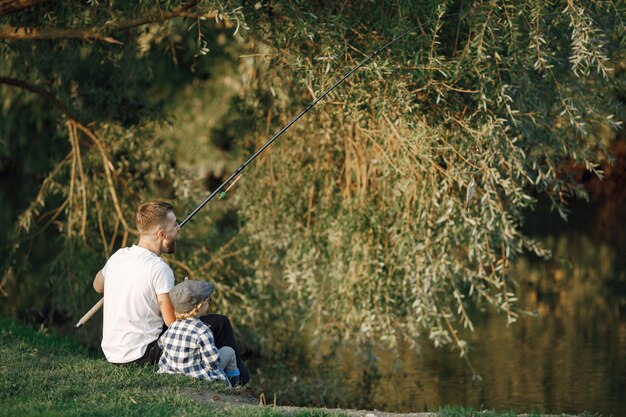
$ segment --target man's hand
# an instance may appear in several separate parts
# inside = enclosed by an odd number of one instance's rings
[[[96,292],[100,294],[104,294],[104,276],[102,272],[102,270],[100,270],[96,275],[93,282],[93,287]]]

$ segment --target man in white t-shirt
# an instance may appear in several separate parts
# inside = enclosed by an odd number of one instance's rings
[[[140,239],[137,245],[120,249],[110,257],[103,269],[97,273],[93,283],[94,289],[99,293],[104,293],[104,312],[102,349],[108,361],[117,364],[157,364],[162,352],[158,345],[157,340],[164,330],[163,324],[169,327],[175,320],[174,309],[168,294],[175,284],[173,272],[159,255],[174,253],[179,226],[171,204],[162,202],[151,202],[141,205],[138,209],[136,218]],[[241,359],[234,331],[228,317],[218,314],[208,314],[199,318],[212,329],[218,350],[226,345],[234,349],[240,373],[240,384],[245,385],[249,380],[249,372]]]
[[[173,271],[159,255],[174,253],[179,227],[172,205],[162,202],[148,202],[138,208],[136,219],[140,238],[137,245],[120,249],[110,257],[103,269],[97,273],[93,283],[94,289],[99,293],[104,293],[102,349],[108,361],[117,364],[130,364],[157,363],[161,352],[156,342],[163,330],[163,323],[168,326],[175,321],[174,311],[169,294],[175,283]]]

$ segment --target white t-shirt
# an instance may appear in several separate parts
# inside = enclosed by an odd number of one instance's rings
[[[114,363],[127,363],[142,357],[148,344],[157,339],[162,331],[163,321],[158,303],[157,294],[169,293],[174,285],[174,273],[161,257],[147,249],[134,245],[135,246],[120,249],[111,256],[102,270],[104,277],[103,338],[101,346],[107,360]]]

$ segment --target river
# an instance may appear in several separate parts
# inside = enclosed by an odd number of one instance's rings
[[[626,254],[623,249],[580,233],[572,232],[555,237],[543,236],[544,245],[553,250],[554,258],[549,261],[525,258],[517,261],[512,273],[519,285],[520,306],[533,315],[522,315],[517,322],[507,327],[505,318],[495,314],[483,313],[474,315],[475,331],[464,335],[470,344],[469,360],[483,381],[473,381],[471,369],[456,351],[446,348],[435,349],[424,337],[418,350],[400,342],[394,349],[375,343],[366,347],[346,345],[334,355],[322,357],[313,349],[286,363],[277,364],[267,360],[249,362],[264,395],[282,404],[373,409],[398,412],[432,411],[446,405],[459,405],[476,409],[515,410],[522,412],[539,411],[546,413],[599,413],[605,416],[626,416]]]

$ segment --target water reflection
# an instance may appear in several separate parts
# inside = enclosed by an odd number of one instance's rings
[[[520,304],[524,309],[537,313],[535,317],[521,316],[517,323],[507,328],[505,318],[484,314],[476,317],[476,332],[464,335],[471,345],[471,361],[484,380],[473,384],[471,371],[455,352],[432,348],[426,341],[419,353],[403,343],[391,349],[380,346],[372,346],[360,349],[346,344],[335,356],[326,356],[323,347],[285,368],[265,363],[255,364],[262,390],[268,395],[276,393],[280,403],[366,408],[400,412],[433,410],[447,404],[504,410],[580,413],[586,411],[616,416],[626,416],[626,312],[626,273],[624,251],[599,244],[584,235],[546,239],[546,246],[554,251],[555,259],[549,262],[525,259],[518,262],[512,272],[519,282]]]

